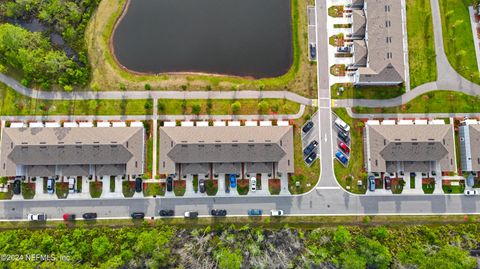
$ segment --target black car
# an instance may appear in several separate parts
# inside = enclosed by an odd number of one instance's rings
[[[310,56],[313,60],[316,56],[316,45],[311,43],[309,46],[310,48]]]
[[[82,215],[83,219],[88,220],[92,220],[97,218],[97,213],[85,213]]]
[[[348,47],[338,47],[337,50],[338,53],[349,53],[350,51],[350,47],[346,46]]]
[[[135,183],[135,191],[137,192],[141,192],[142,190],[142,179],[140,178],[136,178]]]
[[[162,216],[174,216],[174,210],[160,210],[159,215]]]
[[[303,152],[305,156],[307,156],[311,154],[315,149],[318,145],[318,142],[315,140],[313,140],[304,150]]]
[[[317,157],[317,154],[314,152],[312,152],[305,160],[305,162],[309,165],[313,163]]]
[[[21,192],[21,181],[19,179],[15,179],[17,180],[14,180],[13,185],[13,193],[16,194],[20,194]]]
[[[211,211],[211,215],[214,216],[225,216],[227,215],[227,211],[223,209],[212,209]]]
[[[346,144],[348,145],[350,141],[350,137],[349,137],[348,133],[347,133],[343,131],[339,131],[338,133],[338,137]]]
[[[384,185],[386,190],[390,190],[391,188],[391,180],[389,176],[385,176],[384,179]]]
[[[172,177],[168,177],[166,181],[167,185],[166,189],[169,193],[170,192],[173,190],[173,179]]]
[[[314,124],[312,121],[309,121],[303,126],[302,131],[305,135],[307,133],[313,128]]]
[[[144,219],[145,215],[143,212],[135,212],[131,214],[132,219]]]
[[[204,193],[205,191],[205,181],[204,179],[200,179],[198,182],[198,189],[200,189],[200,193]]]

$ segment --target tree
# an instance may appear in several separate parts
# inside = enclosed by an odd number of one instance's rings
[[[151,89],[151,85],[147,83],[144,85],[145,90],[150,91]]]
[[[476,262],[475,258],[471,257],[468,252],[457,247],[447,245],[434,254],[432,255],[428,255],[419,261],[420,262],[419,269],[442,268],[456,268],[460,269],[467,268],[476,268]]]
[[[257,106],[258,106],[258,110],[260,114],[265,114],[267,113],[270,106],[268,102],[264,100],[260,102],[259,102]]]
[[[239,101],[235,101],[235,102],[231,104],[231,109],[233,114],[238,114],[241,108],[241,103]]]
[[[201,106],[199,104],[196,104],[192,105],[192,113],[198,116],[200,114],[201,110]]]
[[[355,251],[351,250],[347,250],[349,251],[342,252],[339,256],[339,260],[341,268],[348,269],[363,269],[367,268],[367,262],[365,258],[358,255]]]
[[[92,240],[92,252],[93,256],[95,259],[99,259],[111,251],[112,247],[112,245],[109,240],[104,234],[103,236],[97,237]]]
[[[340,245],[341,246],[342,246],[348,243],[352,240],[352,237],[349,231],[343,226],[338,226],[338,227],[334,234],[333,239],[335,243]]]
[[[391,255],[387,248],[377,241],[363,237],[360,237],[358,240],[359,245],[358,250],[359,255],[365,258],[366,262],[369,267],[381,269],[385,268],[385,269],[389,267],[391,262]]]

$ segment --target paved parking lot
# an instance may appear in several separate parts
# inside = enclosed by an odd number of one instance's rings
[[[350,154],[348,155],[344,154],[344,152],[339,149],[338,145],[339,142],[343,142],[338,136],[338,131],[339,131],[338,127],[336,127],[334,123],[335,121],[338,117],[335,113],[332,113],[332,137],[334,140],[334,154],[339,150],[343,153],[342,154],[346,155],[350,163]],[[349,142],[350,143],[346,143],[349,148],[351,148],[351,143]],[[336,160],[337,161],[340,163],[341,163],[340,161]],[[336,159],[335,155],[333,157]]]
[[[315,140],[320,143],[319,133],[318,118],[318,113],[316,113],[312,116],[311,120],[314,124],[313,128],[305,135],[304,135],[302,131],[302,153],[295,153],[298,154],[303,154],[303,150],[313,141]],[[319,147],[317,146],[315,150],[313,151],[317,153],[317,156],[319,156]],[[303,156],[304,160],[307,156]]]

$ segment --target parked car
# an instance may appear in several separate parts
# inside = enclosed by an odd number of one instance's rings
[[[310,51],[310,57],[313,59],[317,58],[316,57],[316,45],[314,43],[310,43],[309,45]]]
[[[197,218],[198,216],[198,212],[196,211],[187,211],[184,213],[184,217],[187,218]]]
[[[339,131],[338,134],[338,138],[340,138],[344,143],[348,145],[350,141],[350,137],[349,137],[348,133],[347,133],[343,131]]]
[[[262,210],[260,209],[249,209],[248,211],[248,215],[251,216],[261,216],[262,214]]]
[[[271,215],[272,216],[283,216],[284,214],[283,210],[272,210],[270,211]]]
[[[141,192],[142,190],[142,179],[138,177],[137,177],[135,181],[135,192]]]
[[[338,146],[344,153],[348,155],[350,154],[350,150],[348,146],[343,142],[339,142],[338,145]]]
[[[257,181],[255,177],[252,177],[250,180],[250,188],[252,192],[255,192],[256,190]]]
[[[311,121],[309,121],[303,126],[302,131],[305,135],[306,134],[310,132],[314,126],[314,123]]]
[[[174,216],[174,210],[170,210],[172,209],[168,210],[160,210],[159,213],[160,216]]]
[[[236,188],[236,175],[232,174],[230,174],[229,177],[230,183],[230,187],[232,188]]]
[[[376,186],[375,185],[375,177],[373,176],[369,176],[368,179],[368,183],[369,187],[368,185],[370,191],[375,191]]]
[[[170,192],[173,190],[173,178],[171,177],[167,177],[166,184],[166,189],[169,193]]]
[[[29,214],[27,215],[27,219],[30,221],[46,221],[47,219],[47,215],[44,213],[39,213],[37,214]]]
[[[227,215],[227,211],[223,209],[212,209],[211,211],[211,215],[214,216],[225,216]]]
[[[465,190],[464,193],[465,195],[469,196],[478,195],[478,190]]]
[[[15,181],[14,179],[13,186],[13,193],[18,195],[19,194],[21,193],[21,180],[17,179]]]
[[[47,193],[52,194],[55,192],[55,182],[53,178],[49,178],[47,181]]]
[[[74,214],[63,214],[63,217],[64,221],[74,221],[76,219],[76,215]]]
[[[132,219],[144,219],[145,215],[143,212],[133,212],[131,215]]]
[[[348,163],[348,159],[341,151],[337,151],[335,155],[338,160],[344,165],[347,165]]]
[[[316,160],[317,156],[316,152],[312,152],[305,160],[305,162],[309,165],[310,165]]]
[[[76,182],[75,178],[71,177],[68,179],[68,183],[69,193],[74,193],[75,191],[75,180]]]
[[[384,185],[386,190],[390,190],[391,188],[391,180],[389,176],[385,176],[384,179]]]
[[[345,132],[349,132],[350,130],[350,126],[346,123],[340,118],[337,118],[334,123],[335,126],[337,127],[341,130]]]
[[[318,145],[318,142],[315,140],[314,140],[310,142],[307,147],[305,147],[304,151],[303,149],[304,156],[308,156],[309,155],[315,150]]]
[[[85,213],[82,215],[83,219],[88,220],[92,220],[97,218],[97,213]]]
[[[204,179],[200,179],[199,182],[199,189],[200,193],[204,193],[205,191],[205,184]]]
[[[350,51],[350,47],[346,46],[347,47],[338,47],[337,50],[338,53],[349,53]]]

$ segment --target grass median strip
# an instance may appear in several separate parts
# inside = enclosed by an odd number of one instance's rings
[[[387,113],[391,114],[400,113],[474,113],[480,111],[480,97],[476,96],[472,96],[462,93],[450,91],[434,91],[418,96],[411,101],[405,104],[400,106],[380,108],[354,107],[353,112],[360,114],[364,114]]]

